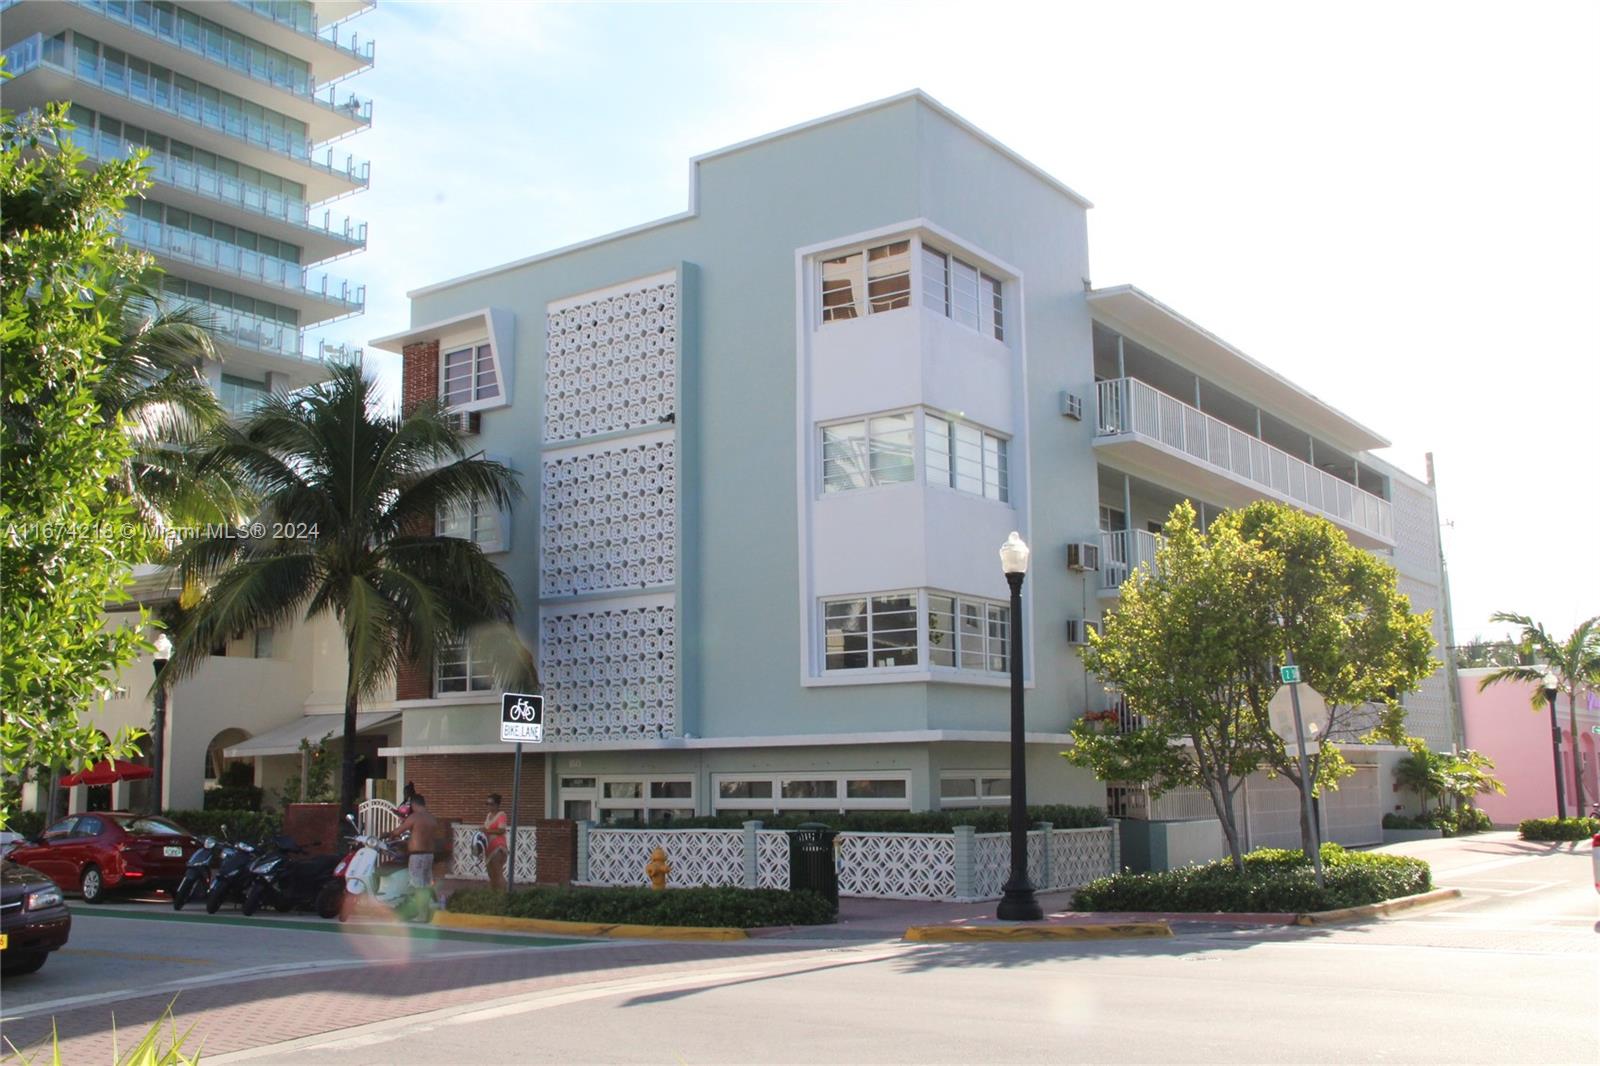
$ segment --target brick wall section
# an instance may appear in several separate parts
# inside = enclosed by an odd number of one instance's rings
[[[425,400],[437,398],[439,390],[439,345],[436,340],[403,346],[402,392],[401,414],[408,413]]]
[[[439,345],[436,340],[407,345],[403,349],[402,392],[402,414],[409,413],[423,402],[437,397],[439,377]],[[433,696],[431,662],[421,658],[408,658],[403,660],[397,671],[396,682],[396,696],[398,700],[425,699]],[[426,528],[412,532],[427,533]]]
[[[485,815],[484,798],[491,792],[501,793],[505,810],[510,811],[514,754],[494,754],[407,756],[406,777],[426,799],[430,811],[440,820],[480,826]],[[537,882],[559,884],[572,881],[576,858],[576,824],[570,820],[544,819],[545,761],[542,756],[524,753],[519,825],[537,827]]]
[[[339,807],[337,803],[291,803],[286,806],[283,823],[283,833],[293,839],[311,854],[329,854],[342,850]]]
[[[396,671],[396,700],[428,699],[432,696],[432,677],[431,662],[427,659],[403,657]],[[424,795],[430,795],[425,790]]]

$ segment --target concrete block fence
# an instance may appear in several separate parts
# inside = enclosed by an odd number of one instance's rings
[[[765,829],[760,821],[750,821],[738,829],[616,829],[578,822],[574,883],[599,886],[648,885],[645,866],[654,847],[663,848],[671,865],[668,887],[715,886],[789,888],[789,841],[787,831]],[[841,895],[851,897],[967,901],[998,899],[1010,870],[1010,834],[977,834],[972,827],[957,827],[952,834],[841,832],[834,843]],[[1118,825],[1081,829],[1057,829],[1045,822],[1029,833],[1029,871],[1035,887],[1042,891],[1068,890],[1117,871],[1120,862]]]

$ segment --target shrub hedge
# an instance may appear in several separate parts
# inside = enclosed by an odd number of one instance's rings
[[[202,801],[204,810],[238,810],[261,811],[265,791],[260,787],[252,785],[239,785],[237,786],[221,786],[207,790],[203,794]]]
[[[282,819],[280,814],[248,810],[211,809],[199,810],[165,810],[160,815],[196,836],[223,836],[224,826],[230,839],[253,842],[282,832]]]
[[[17,833],[28,838],[33,838],[42,832],[45,826],[45,816],[43,812],[13,810],[7,819],[6,830]]]
[[[1074,908],[1092,911],[1240,912],[1311,912],[1373,903],[1427,891],[1432,887],[1430,866],[1424,861],[1400,856],[1350,852],[1335,844],[1324,844],[1322,852],[1326,884],[1318,889],[1310,860],[1299,850],[1259,849],[1246,855],[1243,875],[1236,872],[1228,859],[1162,872],[1124,873],[1090,882],[1075,894]]]
[[[807,814],[764,814],[757,817],[766,829],[789,829],[810,823],[820,823],[835,829],[866,832],[949,833],[956,825],[971,825],[979,832],[1005,832],[1009,827],[1008,809],[1003,807],[920,812],[896,811],[867,811],[813,815]],[[1028,807],[1029,823],[1049,822],[1058,829],[1099,827],[1108,824],[1106,813],[1098,807],[1057,805]],[[747,819],[742,816],[720,815],[676,819],[669,823],[650,825],[649,829],[740,828]],[[618,821],[607,827],[620,828],[646,828],[636,821]]]
[[[1414,817],[1391,814],[1384,815],[1382,826],[1386,829],[1441,829],[1445,838],[1491,830],[1493,826],[1489,816],[1484,812],[1475,808],[1465,807],[1458,811],[1431,811],[1427,815]]]
[[[451,895],[446,909],[452,912],[569,921],[678,926],[748,927],[828,924],[836,919],[828,901],[811,892],[729,887],[709,887],[656,890],[644,887],[537,887],[506,893],[486,888],[463,889]]]
[[[1519,824],[1519,834],[1522,839],[1532,841],[1573,841],[1585,839],[1600,832],[1600,818],[1588,817],[1570,817],[1564,819],[1552,818],[1526,819]]]

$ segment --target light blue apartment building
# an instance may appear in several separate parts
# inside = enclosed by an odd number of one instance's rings
[[[1074,647],[1115,598],[1119,581],[1153,549],[1152,527],[1183,497],[1215,510],[1264,497],[1293,501],[1338,523],[1356,543],[1406,562],[1408,588],[1432,606],[1441,596],[1433,490],[1367,455],[1387,441],[1136,289],[1090,287],[1085,198],[918,91],[742,143],[693,160],[690,209],[676,216],[411,292],[411,329],[372,343],[405,354],[406,398],[442,395],[480,449],[518,471],[528,496],[513,511],[441,515],[441,530],[478,538],[511,576],[523,606],[518,628],[536,649],[549,709],[541,761],[547,814],[604,821],[716,813],[942,808],[1007,802],[1008,627],[1024,625],[1030,801],[1104,805],[1108,786],[1060,758],[1075,717],[1111,706]],[[494,682],[469,648],[447,654],[397,691],[399,777],[435,781],[444,765],[490,786],[505,783]],[[1020,619],[1010,618],[997,550],[1013,529],[1034,549]],[[1451,720],[1442,675],[1415,699],[1413,729],[1449,743]],[[1375,769],[1359,817],[1378,801]]]

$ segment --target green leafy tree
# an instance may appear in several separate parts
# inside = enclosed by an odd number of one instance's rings
[[[1326,700],[1330,716],[1307,760],[1308,782],[1302,778],[1297,757],[1289,745],[1266,743],[1268,769],[1292,782],[1299,791],[1319,794],[1353,772],[1338,747],[1365,738],[1401,743],[1404,737],[1404,710],[1399,700],[1439,668],[1432,652],[1431,612],[1414,613],[1398,588],[1396,572],[1390,564],[1352,545],[1343,531],[1325,519],[1284,504],[1262,501],[1217,517],[1210,534],[1232,533],[1256,546],[1275,563],[1252,588],[1267,599],[1257,607],[1276,611],[1283,624],[1268,632],[1269,641],[1257,651],[1274,664],[1285,662],[1291,649],[1306,684]],[[1265,722],[1267,706],[1278,687],[1276,673],[1268,670],[1263,685],[1249,692],[1259,722]],[[1301,802],[1302,844],[1309,855],[1314,836]]]
[[[1063,754],[1070,762],[1093,769],[1100,779],[1145,782],[1155,794],[1180,786],[1204,787],[1221,823],[1235,869],[1245,868],[1234,800],[1243,781],[1269,757],[1269,734],[1261,720],[1265,707],[1253,694],[1263,690],[1277,618],[1276,605],[1270,594],[1281,561],[1240,536],[1236,526],[1213,527],[1207,534],[1196,528],[1194,510],[1186,501],[1173,510],[1153,570],[1139,570],[1122,584],[1120,604],[1082,652],[1086,666],[1106,684],[1121,692],[1132,711],[1143,718],[1143,728],[1129,733],[1103,734],[1081,719],[1073,726],[1074,747]]]
[[[4,775],[20,779],[33,767],[69,767],[132,752],[133,731],[109,739],[81,715],[143,647],[137,627],[102,627],[102,608],[125,597],[131,562],[147,552],[151,543],[127,497],[111,490],[134,447],[120,419],[106,417],[97,396],[106,369],[105,348],[118,327],[121,287],[148,269],[148,259],[117,244],[115,223],[125,201],[145,186],[137,161],[109,161],[90,171],[63,132],[67,125],[65,104],[22,116],[0,110],[0,271],[3,326],[0,330],[0,577],[5,605],[0,615],[0,695],[5,711],[0,737]],[[0,820],[10,814],[10,800],[0,800]]]
[[[1531,707],[1538,712],[1546,706],[1543,678],[1548,671],[1556,676],[1558,692],[1566,693],[1569,713],[1569,734],[1572,738],[1572,771],[1578,812],[1582,812],[1586,804],[1585,785],[1577,739],[1576,701],[1579,689],[1588,686],[1600,686],[1600,614],[1586,619],[1564,638],[1558,638],[1529,616],[1512,612],[1495,612],[1490,621],[1515,625],[1519,630],[1516,645],[1523,654],[1520,664],[1503,666],[1480,681],[1480,692],[1494,684],[1512,681],[1532,683]],[[1545,664],[1535,666],[1529,659]]]
[[[508,633],[516,602],[509,581],[474,541],[435,535],[436,514],[476,501],[502,509],[521,493],[511,470],[499,463],[468,454],[438,404],[424,405],[404,416],[385,412],[358,365],[335,367],[330,380],[295,394],[263,399],[242,426],[225,426],[200,460],[199,473],[225,472],[252,488],[262,503],[258,518],[264,537],[199,536],[182,544],[176,558],[186,581],[210,585],[178,626],[170,670],[179,678],[197,668],[217,641],[238,633],[332,613],[342,629],[347,657],[340,804],[349,811],[355,801],[356,717],[362,699],[375,694],[406,658],[432,658],[441,647],[472,639],[493,649],[503,683],[532,684],[531,656]]]

